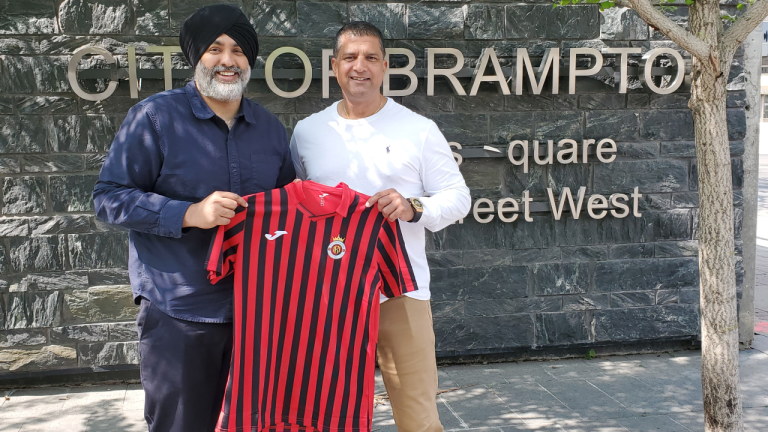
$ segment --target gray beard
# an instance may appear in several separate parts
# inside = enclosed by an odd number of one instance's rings
[[[250,79],[251,71],[250,67],[243,70],[235,66],[231,67],[216,66],[211,69],[205,66],[199,61],[195,69],[194,77],[198,90],[202,95],[216,100],[228,102],[234,101],[242,97]],[[234,71],[240,74],[238,81],[231,83],[223,83],[217,79],[216,73],[223,71]]]

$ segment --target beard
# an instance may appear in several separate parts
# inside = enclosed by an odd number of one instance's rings
[[[200,61],[195,68],[194,79],[197,85],[199,91],[202,95],[216,100],[228,102],[234,101],[242,97],[245,90],[250,79],[251,71],[250,66],[244,70],[236,66],[229,67],[219,66],[208,68]],[[231,83],[220,82],[215,73],[224,71],[232,71],[238,73],[238,80]]]

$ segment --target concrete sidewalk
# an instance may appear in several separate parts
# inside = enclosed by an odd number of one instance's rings
[[[687,351],[659,354],[537,362],[494,363],[482,365],[448,366],[439,368],[441,392],[438,396],[438,407],[445,430],[454,431],[490,429],[499,432],[526,431],[612,432],[617,431],[704,431],[700,374],[700,351]],[[143,391],[139,384],[109,385],[28,389],[1,392],[7,396],[0,406],[0,432],[39,431],[75,432],[84,431],[146,431],[143,415]],[[768,336],[757,335],[754,349],[741,353],[741,376],[746,431],[766,430],[768,417]],[[378,395],[375,408],[374,431],[396,432],[387,398]],[[377,376],[377,394],[385,394],[381,380]]]

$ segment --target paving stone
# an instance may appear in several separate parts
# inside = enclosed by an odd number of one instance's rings
[[[668,416],[662,416],[649,416],[635,417],[619,420],[622,426],[623,426],[629,430],[640,432],[673,432],[681,430],[681,425]]]
[[[534,383],[516,383],[512,385],[502,385],[498,386],[493,389],[494,393],[516,414],[525,421],[534,420],[549,420],[553,421],[564,420],[575,420],[580,419],[580,416],[565,405],[550,392],[543,387],[540,382]]]
[[[576,413],[583,417],[592,419],[605,418],[622,418],[632,416],[632,412],[610,397],[584,380],[561,380],[540,383],[544,388],[565,405]]]
[[[659,396],[656,389],[633,377],[628,377],[625,379],[618,379],[614,376],[600,376],[593,378],[587,378],[588,382],[607,394],[628,409],[637,415],[655,415],[669,413],[675,413],[684,411],[683,407],[675,401]]]

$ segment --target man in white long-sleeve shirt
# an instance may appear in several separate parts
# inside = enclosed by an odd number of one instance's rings
[[[388,300],[381,305],[378,347],[378,361],[392,406],[395,421],[400,431],[443,431],[436,405],[437,378],[429,287],[430,278],[425,249],[425,229],[437,231],[465,216],[470,208],[470,194],[446,140],[433,122],[383,96],[380,91],[387,65],[381,32],[374,25],[364,22],[352,22],[341,28],[336,37],[332,66],[343,93],[343,100],[299,122],[293,135],[291,149],[297,176],[331,186],[344,182],[353,189],[372,196],[367,205],[376,205],[389,220],[401,219],[400,225],[419,289],[404,296]]]

